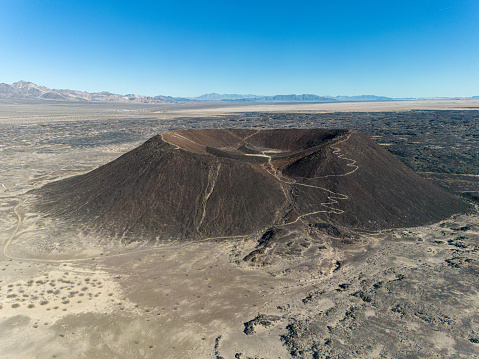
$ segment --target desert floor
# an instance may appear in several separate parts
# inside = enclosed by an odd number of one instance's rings
[[[284,121],[279,117],[268,117],[268,121],[258,121],[255,113],[273,113],[400,112],[414,110],[473,111],[479,109],[479,100],[427,100],[382,103],[239,105],[175,104],[148,106],[116,104],[88,105],[54,103],[42,104],[0,103],[0,329],[0,357],[5,358],[285,358],[293,357],[372,358],[394,357],[427,358],[433,357],[479,358],[479,216],[477,212],[455,216],[444,221],[415,228],[402,228],[362,235],[359,240],[334,255],[341,259],[341,269],[328,276],[318,276],[295,269],[275,276],[265,268],[250,267],[235,262],[256,245],[257,236],[198,242],[136,243],[125,245],[102,238],[82,236],[74,227],[32,211],[30,190],[52,181],[89,171],[116,158],[157,133],[184,128],[239,127],[313,127],[325,124],[310,118],[297,123],[293,116]],[[477,176],[471,168],[468,191],[477,193]]]

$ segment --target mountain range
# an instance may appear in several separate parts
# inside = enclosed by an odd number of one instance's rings
[[[159,96],[155,97],[143,96],[134,94],[120,95],[107,92],[92,93],[65,89],[52,89],[26,81],[20,81],[10,85],[4,83],[0,83],[0,99],[23,100],[49,100],[62,101],[85,102],[116,102],[139,103],[164,103],[169,101]]]
[[[348,96],[320,96],[313,94],[304,94],[296,95],[298,94],[280,95],[266,96],[247,94],[249,95],[233,94],[227,94],[209,93],[211,94],[206,94],[196,97],[189,97],[185,98],[180,97],[162,96],[166,99],[172,101],[190,101],[197,102],[212,101],[235,102],[354,102],[377,101],[387,101],[400,100],[398,99],[381,96],[370,95]]]
[[[295,94],[266,96],[249,94],[245,95],[239,94],[226,94],[210,93],[195,97],[150,96],[146,96],[135,94],[120,95],[104,91],[95,93],[65,89],[52,89],[26,81],[20,81],[12,84],[0,83],[0,99],[21,100],[69,101],[78,102],[104,102],[145,103],[150,104],[170,102],[243,102],[247,103],[266,102],[339,102],[390,101],[398,99],[381,96],[370,95],[350,96],[320,96],[312,94]]]

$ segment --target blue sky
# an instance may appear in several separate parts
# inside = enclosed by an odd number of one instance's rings
[[[195,96],[211,92],[271,95],[275,94],[310,93],[321,95],[347,95],[372,94],[396,97],[470,96],[479,95],[479,0],[428,0],[374,1],[370,0],[228,1],[146,1],[0,0],[0,82],[11,83],[21,80],[27,80],[52,88],[67,88],[92,92],[105,90],[121,94],[132,93],[147,95]]]

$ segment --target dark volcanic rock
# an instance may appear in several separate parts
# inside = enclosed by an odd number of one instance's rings
[[[279,316],[273,315],[258,314],[255,318],[249,321],[244,323],[244,331],[243,331],[246,335],[250,335],[255,334],[255,327],[258,326],[268,327],[270,326],[275,322],[280,320],[281,318]]]
[[[236,130],[221,130],[177,131],[158,135],[112,162],[86,174],[51,183],[34,192],[38,195],[37,208],[49,214],[78,222],[82,228],[117,236],[140,236],[150,238],[199,238],[235,236],[256,233],[276,225],[287,226],[304,221],[331,235],[342,236],[336,227],[344,227],[375,230],[390,227],[418,225],[434,221],[467,209],[465,202],[421,178],[387,151],[365,136],[355,132],[343,130]]]

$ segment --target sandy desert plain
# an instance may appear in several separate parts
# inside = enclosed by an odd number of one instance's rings
[[[479,358],[479,216],[477,211],[479,183],[479,104],[478,100],[434,100],[368,103],[247,105],[215,104],[175,104],[151,105],[48,103],[0,103],[0,335],[0,358],[375,358]],[[324,236],[331,246],[312,262],[318,263],[315,270],[301,271],[302,251],[274,259],[280,264],[260,267],[244,264],[240,259],[254,248],[258,240],[258,235],[193,242],[186,241],[136,242],[125,244],[92,235],[84,236],[72,226],[33,210],[29,191],[53,181],[87,172],[116,158],[157,134],[174,130],[203,128],[346,128],[362,132],[388,149],[410,167],[435,183],[463,197],[475,206],[475,210],[420,227],[391,229],[357,235],[353,241],[335,246],[333,237]],[[334,258],[341,266],[330,272],[321,271],[322,259]]]

